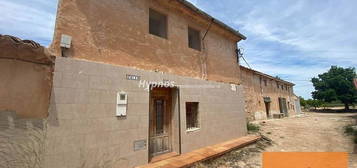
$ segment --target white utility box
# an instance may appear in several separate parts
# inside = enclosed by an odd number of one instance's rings
[[[231,84],[231,90],[235,92],[237,91],[237,86],[235,84]]]
[[[72,37],[68,35],[62,34],[61,37],[60,47],[67,48],[67,49],[71,47],[71,45]]]
[[[127,107],[128,97],[127,93],[123,92],[118,92],[117,95],[117,101],[116,116],[119,117],[125,117],[127,114]]]
[[[117,107],[116,116],[119,117],[125,117],[126,115],[128,104],[128,94],[124,92],[118,92],[117,95]]]

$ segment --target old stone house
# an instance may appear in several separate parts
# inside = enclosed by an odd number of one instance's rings
[[[56,56],[52,98],[49,113],[48,134],[48,148],[45,159],[45,167],[77,167],[81,165],[94,166],[106,163],[125,168],[145,164],[165,155],[171,156],[189,152],[202,147],[219,143],[243,136],[247,134],[242,86],[240,84],[240,68],[237,62],[237,43],[246,37],[183,0],[116,0],[98,1],[76,0],[61,0],[58,9],[54,39],[50,49]],[[157,83],[170,85],[170,87],[157,87]]]
[[[245,100],[245,110],[247,114],[247,120],[250,121],[266,119],[271,118],[289,116],[297,114],[301,112],[300,105],[298,97],[294,93],[293,88],[294,84],[277,78],[255,70],[242,66],[241,67],[241,79],[244,90]]]
[[[7,73],[2,78],[0,100],[0,131],[12,138],[5,138],[8,145],[1,145],[0,150],[7,155],[0,164],[15,165],[10,167],[25,167],[29,165],[48,168],[106,167],[125,168],[146,164],[161,158],[184,154],[203,147],[246,136],[246,119],[256,120],[282,113],[289,115],[294,113],[293,84],[247,68],[239,66],[236,44],[247,37],[183,0],[108,0],[104,1],[72,0],[59,0],[54,39],[49,49],[51,54],[44,48],[33,42],[24,41],[11,37],[0,37],[0,46],[5,52],[0,53],[0,69]],[[281,104],[286,101],[286,106]]]

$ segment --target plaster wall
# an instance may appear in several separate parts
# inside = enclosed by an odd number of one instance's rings
[[[199,30],[202,39],[211,21],[203,18],[177,1],[157,0],[106,0],[105,2],[93,0],[60,0],[58,11],[54,39],[50,49],[58,56],[62,55],[60,44],[60,39],[62,34],[73,36],[71,48],[63,52],[64,56],[118,65],[137,68],[145,70],[154,70],[178,75],[211,80],[215,81],[239,84],[239,65],[237,62],[235,51],[237,47],[237,42],[242,40],[232,33],[215,24],[212,25],[202,43],[202,51],[192,49],[188,47],[188,26],[192,27]],[[167,39],[156,36],[149,33],[149,9],[151,8],[168,16],[168,35]]]
[[[293,93],[293,87],[291,84],[285,83],[269,78],[265,77],[245,68],[241,68],[241,74],[242,84],[244,89],[245,103],[245,109],[247,113],[247,117],[248,121],[261,120],[269,118],[267,115],[265,106],[264,97],[270,97],[271,100],[270,105],[270,118],[274,114],[280,114],[279,102],[279,98],[285,98],[287,103],[287,107],[289,115],[293,115],[296,114],[295,105],[296,96]],[[290,87],[290,89],[282,88],[281,85],[284,85]],[[268,81],[266,87],[264,80]],[[277,83],[279,83],[279,88],[277,87]]]
[[[181,123],[181,147],[183,154],[205,146],[219,143],[246,135],[246,118],[244,110],[243,92],[241,86],[236,86],[237,91],[233,91],[230,84],[208,81],[163,73],[139,70],[106,64],[98,63],[75,59],[57,57],[54,75],[54,86],[52,94],[47,127],[48,132],[45,157],[45,167],[58,168],[71,168],[83,165],[87,167],[99,167],[106,163],[108,167],[126,168],[148,163],[148,147],[141,150],[134,151],[134,141],[141,140],[148,142],[149,110],[149,92],[139,87],[140,81],[126,80],[127,74],[140,76],[141,80],[152,81],[161,81],[166,80],[173,81],[178,85],[193,86],[179,88],[180,96],[179,102]],[[199,102],[199,115],[200,129],[192,132],[186,132],[186,121],[185,102]],[[115,117],[116,105],[116,95],[117,91],[125,91],[128,95],[128,107],[127,116],[123,118]],[[178,122],[173,122],[175,130],[179,130]],[[178,140],[172,141],[177,144]]]

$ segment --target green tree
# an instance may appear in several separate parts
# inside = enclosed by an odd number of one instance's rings
[[[320,108],[324,103],[324,102],[320,100],[316,100],[308,99],[307,101],[306,99],[306,104],[311,107],[314,107],[316,110],[319,106]]]
[[[353,79],[357,77],[356,73],[355,68],[345,68],[334,66],[332,66],[328,72],[319,75],[311,80],[315,89],[312,93],[313,98],[319,100],[326,102],[331,102],[336,100],[340,100],[345,106],[345,110],[349,110],[349,105],[357,102],[357,91],[353,84]]]
[[[303,97],[299,96],[300,101],[300,105],[304,107],[306,107],[307,103],[306,105],[306,101]]]

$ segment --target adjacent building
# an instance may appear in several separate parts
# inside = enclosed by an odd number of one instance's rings
[[[245,98],[245,110],[247,114],[247,120],[250,121],[267,119],[272,118],[278,118],[290,116],[300,113],[300,105],[298,97],[294,93],[293,88],[294,84],[284,80],[274,77],[252,69],[242,66],[241,67],[241,79],[243,87]]]

